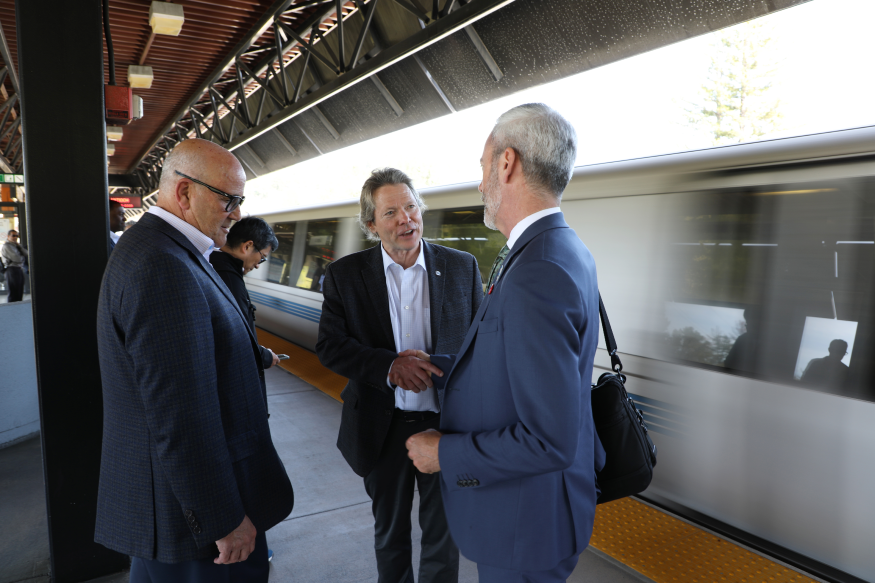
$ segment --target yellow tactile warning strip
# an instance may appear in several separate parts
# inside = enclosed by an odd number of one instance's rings
[[[816,583],[816,581],[797,572],[635,500],[626,498],[597,506],[591,546],[658,583]]]
[[[260,344],[278,354],[286,354],[290,357],[288,360],[280,361],[279,366],[341,402],[340,394],[347,383],[347,379],[330,371],[321,365],[316,355],[312,352],[296,345],[257,327],[257,335]]]
[[[817,581],[665,513],[630,498],[626,498],[598,506],[596,514],[591,546],[657,583],[817,583]],[[291,358],[278,365],[338,400],[347,380],[322,366],[315,354],[261,329],[257,329],[259,343],[279,354],[288,354]]]

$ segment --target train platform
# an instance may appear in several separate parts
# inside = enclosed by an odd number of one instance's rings
[[[275,554],[271,567],[271,581],[303,583],[355,583],[375,580],[376,566],[373,550],[373,518],[361,479],[350,470],[335,445],[340,419],[339,387],[343,380],[320,366],[314,354],[261,331],[260,342],[276,351],[289,353],[292,358],[266,373],[273,440],[294,484],[296,499],[293,513],[268,533],[268,544]],[[639,581],[667,582],[789,582],[800,583],[816,580],[637,500],[626,499],[599,506],[591,547],[583,554],[570,582],[631,583]],[[0,530],[0,583],[41,583],[50,581],[46,515],[39,439],[29,439],[0,451],[0,522],[8,527]],[[476,564],[461,558],[460,583],[477,582]],[[127,572],[99,579],[94,583],[122,583],[128,580]],[[414,564],[418,565],[418,523],[414,512]]]

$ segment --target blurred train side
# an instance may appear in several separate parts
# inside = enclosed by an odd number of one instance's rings
[[[659,448],[659,462],[648,497],[674,502],[865,580],[875,580],[875,496],[875,372],[872,367],[875,330],[875,127],[577,168],[561,204],[566,220],[596,257],[601,288],[629,379],[628,387],[641,405]],[[270,282],[265,268],[247,278],[259,326],[313,350],[323,298],[318,291],[319,261],[307,271],[299,260],[293,267],[303,272],[289,285]],[[810,386],[797,378],[802,349],[814,324],[855,330],[847,379],[834,386]],[[298,257],[308,225],[340,218],[325,262],[361,249],[365,244],[354,220],[358,205],[339,205],[263,216],[270,224],[295,225]],[[723,323],[753,306],[763,315],[754,337],[758,343],[752,363],[743,370],[729,370],[721,365],[732,337],[696,327],[695,321]],[[482,207],[476,182],[423,191],[430,214],[470,212]],[[501,236],[483,229],[473,250],[487,270]],[[433,226],[430,238],[448,246],[472,245]],[[610,368],[603,341],[596,357],[595,377]],[[311,290],[294,288],[302,280]]]

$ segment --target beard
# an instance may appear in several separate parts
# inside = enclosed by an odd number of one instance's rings
[[[493,167],[486,185],[480,199],[484,202],[484,225],[491,230],[498,230],[495,221],[496,217],[501,205],[502,199],[498,180],[497,163]]]

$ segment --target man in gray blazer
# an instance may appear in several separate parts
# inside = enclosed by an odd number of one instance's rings
[[[316,350],[323,365],[350,380],[341,395],[344,402],[337,446],[354,471],[363,478],[375,519],[375,545],[380,583],[413,583],[411,556],[411,515],[415,484],[419,488],[422,535],[419,583],[454,583],[458,581],[458,550],[449,533],[441,499],[440,478],[417,471],[406,454],[405,441],[413,434],[439,427],[443,394],[436,391],[428,373],[440,374],[439,368],[413,356],[399,356],[400,352],[416,350],[437,353],[458,351],[482,299],[482,282],[476,260],[473,255],[422,241],[424,205],[409,177],[398,169],[375,170],[362,187],[360,224],[370,239],[381,242],[370,249],[341,258],[327,268],[323,286],[324,301]]]
[[[265,397],[261,387],[263,367],[257,341],[237,303],[207,259],[212,249],[224,245],[232,222],[239,219],[246,174],[232,153],[213,143],[195,139],[182,141],[164,161],[157,203],[122,237],[110,257],[101,287],[97,319],[99,358],[103,388],[104,429],[95,533],[96,542],[132,557],[130,583],[267,583],[269,570],[265,532],[289,515],[293,507],[293,488],[271,440]]]

